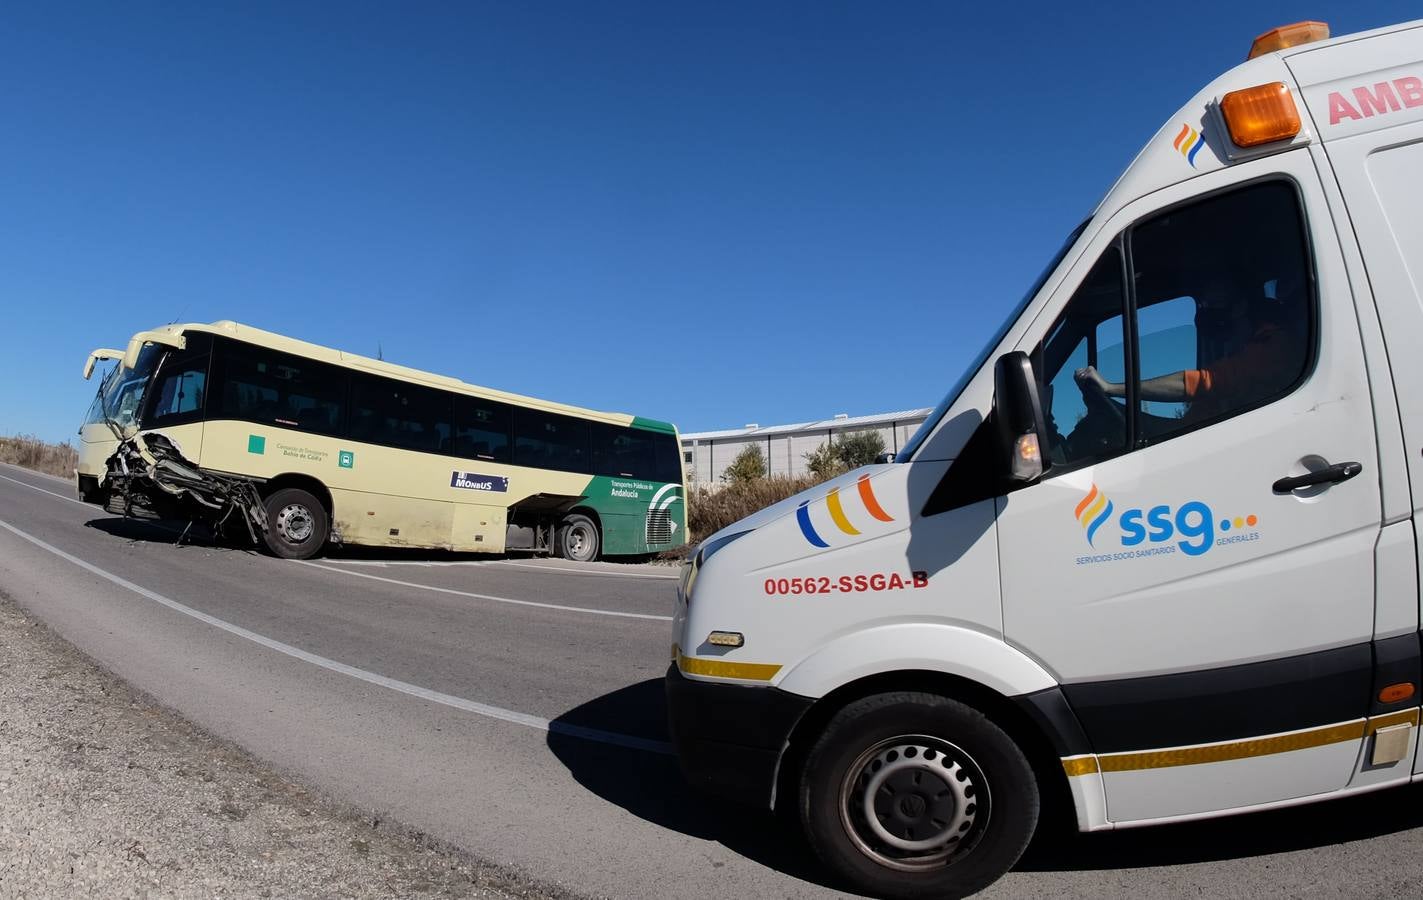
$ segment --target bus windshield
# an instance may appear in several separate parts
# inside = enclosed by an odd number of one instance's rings
[[[1060,264],[1091,221],[1090,217],[1073,230],[1038,277],[963,371],[959,378],[895,458],[897,462],[907,462],[927,438],[973,377],[985,363],[989,355],[1000,342]]]
[[[124,431],[135,425],[137,414],[148,382],[153,374],[164,348],[154,343],[143,346],[134,369],[127,369],[120,363],[111,373],[102,388],[102,408],[105,419],[114,427]]]

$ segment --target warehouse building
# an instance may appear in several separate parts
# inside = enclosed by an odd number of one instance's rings
[[[740,452],[750,445],[759,445],[772,476],[799,476],[807,473],[805,456],[836,436],[867,431],[878,432],[883,439],[886,451],[897,453],[933,410],[925,408],[857,417],[841,414],[827,420],[765,427],[753,423],[738,429],[681,434],[688,481],[705,484],[719,483],[723,473]]]

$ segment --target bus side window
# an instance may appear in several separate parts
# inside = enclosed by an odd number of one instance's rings
[[[455,427],[454,438],[454,454],[462,458],[486,460],[503,463],[510,462],[509,432],[511,415],[509,407],[501,403],[456,393],[454,400]]]
[[[650,433],[653,451],[653,476],[656,481],[680,484],[683,478],[683,472],[680,457],[682,452],[679,442],[672,434]]]
[[[450,449],[452,395],[443,391],[389,379],[358,375],[352,382],[350,435],[353,440],[430,453],[448,453]]]
[[[631,428],[593,422],[592,429],[593,461],[593,474],[606,476],[649,479],[653,478],[651,435]]]
[[[514,465],[581,473],[589,473],[589,424],[586,420],[520,407],[515,410],[515,432]]]
[[[336,367],[228,339],[217,341],[212,378],[213,401],[208,404],[210,418],[234,419],[331,435],[339,434],[344,424],[346,381],[345,373]]]

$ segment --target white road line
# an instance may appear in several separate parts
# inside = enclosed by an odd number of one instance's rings
[[[484,560],[445,561],[439,560],[376,560],[333,558],[327,557],[322,561],[331,565],[347,565],[352,566],[385,568],[389,566],[436,567],[480,567],[489,565],[494,561]]]
[[[597,615],[670,622],[673,617],[667,616],[588,608],[501,597],[399,580],[301,560],[296,560],[301,565],[354,577],[364,578],[400,586],[477,599],[510,604]]]
[[[451,695],[388,677],[320,656],[230,623],[185,605],[106,571],[24,532],[0,519],[0,526],[20,538],[93,574],[118,586],[175,611],[269,649],[322,668],[372,684],[452,708],[550,733],[663,754],[671,754],[670,746],[665,742],[560,722]]]
[[[645,578],[669,580],[676,580],[681,576],[673,574],[668,575],[651,573],[621,572],[589,569],[579,569],[553,565],[538,565],[505,560],[501,561],[494,560],[484,564],[495,566],[512,566],[546,572],[575,575],[591,575],[607,577],[638,578]]]
[[[67,478],[58,476],[10,463],[0,463],[3,466],[30,474],[56,481],[73,487],[75,483],[72,477]]]
[[[58,499],[84,506],[90,506],[95,509],[101,509],[101,507],[86,503],[76,498],[66,496],[28,483],[24,481],[0,474],[0,478],[41,493],[47,494]]]

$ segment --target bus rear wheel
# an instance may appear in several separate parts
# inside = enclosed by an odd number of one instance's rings
[[[579,514],[573,514],[563,520],[557,532],[555,550],[560,557],[583,562],[595,560],[598,555],[600,544],[600,536],[596,525],[589,517]]]
[[[264,538],[266,546],[273,555],[287,559],[307,559],[316,555],[325,544],[329,533],[329,521],[325,508],[312,494],[298,488],[284,488],[273,493],[265,501],[268,525]]]
[[[884,897],[963,897],[983,889],[1004,874],[1022,854],[1036,828],[1040,803],[1034,772],[1014,740],[977,710],[944,696],[916,692],[897,692],[870,696],[851,703],[833,717],[807,757],[801,778],[799,812],[810,844],[825,863],[863,892]]]

